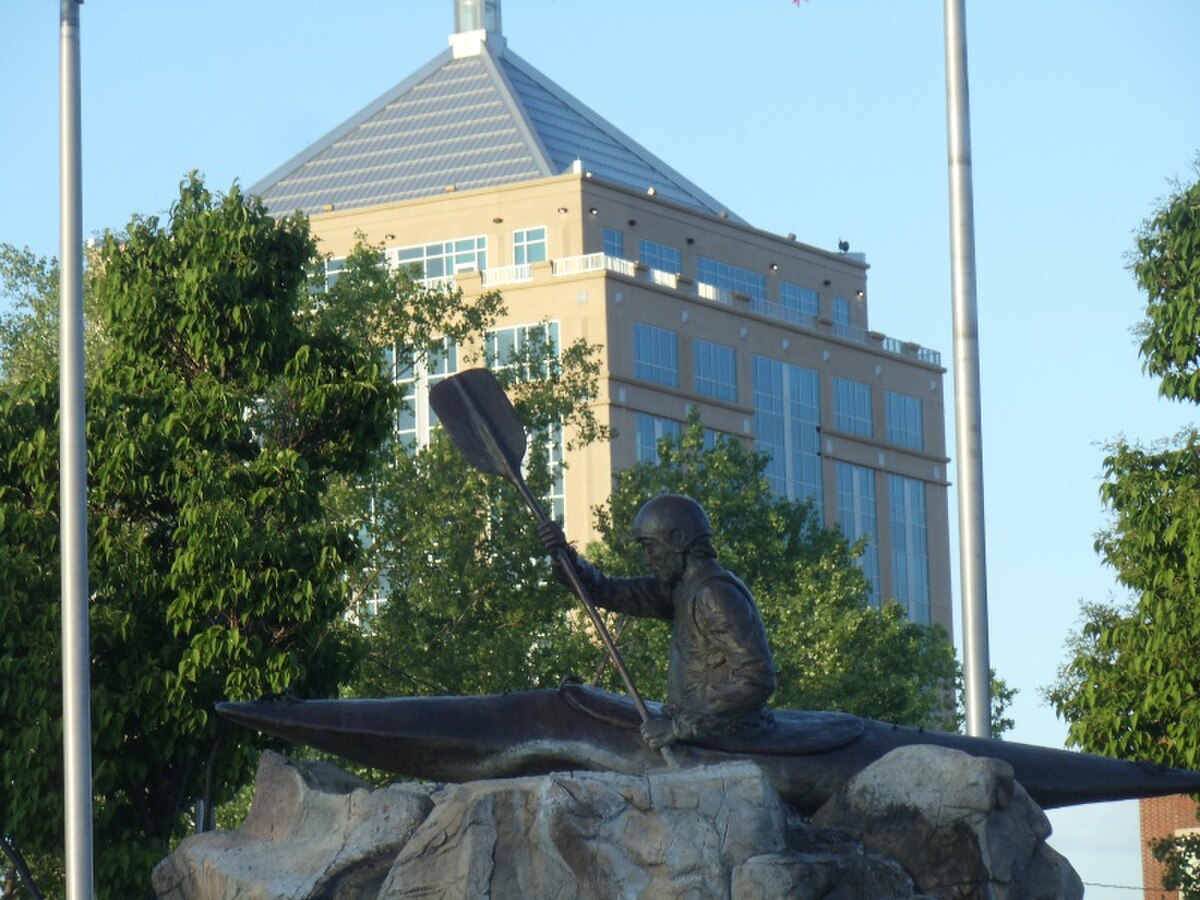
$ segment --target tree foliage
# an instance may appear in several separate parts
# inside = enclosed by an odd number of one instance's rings
[[[658,462],[643,462],[619,474],[611,499],[598,512],[598,529],[604,539],[588,551],[601,568],[614,574],[639,574],[642,556],[629,530],[639,505],[660,492],[678,492],[694,497],[709,514],[719,561],[749,584],[764,617],[781,683],[772,704],[789,708],[840,710],[907,724],[950,726],[949,693],[955,673],[954,650],[942,629],[912,623],[897,603],[871,607],[867,580],[855,560],[863,546],[851,546],[838,530],[825,529],[813,504],[776,497],[764,475],[766,458],[729,437],[707,442],[704,428],[694,413],[681,434],[660,441]],[[622,644],[631,668],[651,696],[664,696],[667,635],[666,623],[631,619],[622,628]]]
[[[1128,603],[1084,604],[1081,627],[1068,644],[1069,658],[1046,695],[1069,726],[1069,741],[1091,752],[1200,769],[1200,433],[1190,428],[1171,440],[1147,447],[1120,438],[1108,447],[1104,461],[1101,498],[1112,517],[1110,526],[1096,537],[1095,548],[1131,596]],[[1147,296],[1146,315],[1138,329],[1144,370],[1159,379],[1162,396],[1200,404],[1200,183],[1178,187],[1141,229],[1131,269]]]
[[[211,714],[213,702],[287,692],[328,696],[349,674],[358,651],[356,632],[343,622],[346,571],[359,542],[325,514],[329,481],[364,471],[388,429],[393,391],[374,357],[300,312],[316,247],[303,218],[276,221],[235,186],[226,195],[214,195],[194,175],[185,180],[168,219],[134,217],[125,234],[107,234],[91,260],[93,299],[105,347],[87,384],[93,776],[98,897],[148,896],[150,870],[187,822],[187,810],[209,783],[234,789],[250,775],[249,733],[226,732]],[[5,333],[6,383],[0,386],[0,701],[6,722],[0,732],[0,831],[31,860],[59,857],[62,845],[61,766],[58,555],[57,378],[44,347],[53,266],[30,266],[28,318]]]

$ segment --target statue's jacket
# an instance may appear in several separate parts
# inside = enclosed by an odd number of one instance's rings
[[[655,577],[610,578],[600,573],[584,559],[576,557],[576,568],[594,602],[603,608],[635,616],[659,618],[673,623],[669,654],[667,712],[673,717],[677,736],[688,737],[723,731],[755,731],[770,726],[770,715],[765,703],[776,688],[777,677],[761,615],[747,586],[713,560],[691,560],[683,577],[670,588]]]

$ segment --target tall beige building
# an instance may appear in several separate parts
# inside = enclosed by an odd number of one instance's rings
[[[468,296],[492,289],[502,291],[508,315],[488,344],[500,356],[538,330],[564,346],[581,337],[603,348],[603,376],[595,413],[619,435],[612,443],[567,454],[567,473],[555,502],[572,537],[585,543],[591,532],[591,508],[605,500],[615,472],[655,453],[656,438],[677,431],[693,406],[712,431],[735,436],[771,454],[770,481],[782,495],[814,498],[827,522],[869,542],[863,563],[878,599],[896,599],[914,620],[951,625],[943,375],[939,353],[871,330],[868,315],[867,263],[861,255],[819,248],[754,228],[507,49],[498,0],[458,0],[449,49],[252,188],[277,213],[305,210],[331,262],[331,277],[360,232],[386,247],[390,262],[418,266],[425,279],[452,282]],[[455,347],[410,379],[411,415],[404,415],[400,430],[418,441],[428,434],[427,386],[463,364]]]

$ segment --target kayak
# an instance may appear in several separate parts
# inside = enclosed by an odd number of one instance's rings
[[[405,776],[433,781],[456,782],[577,770],[610,771],[638,775],[666,767],[665,758],[642,742],[638,712],[629,698],[581,685],[565,684],[559,688],[477,696],[408,697],[380,699],[290,700],[218,703],[217,710],[225,719],[266,734],[333,753],[349,761]],[[730,734],[671,745],[681,766],[711,765],[734,760],[755,761],[781,796],[803,814],[814,812],[855,774],[899,746],[934,745],[1005,761],[1033,800],[1044,808],[1183,793],[1200,793],[1200,772],[993,739],[979,738],[896,725],[842,713],[774,710],[774,723],[762,732],[745,735]],[[652,714],[662,714],[660,705],[648,702]]]

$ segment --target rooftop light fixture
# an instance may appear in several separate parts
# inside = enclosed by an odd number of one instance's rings
[[[595,216],[598,214],[598,209],[594,207],[590,207],[589,210],[590,215]]]

